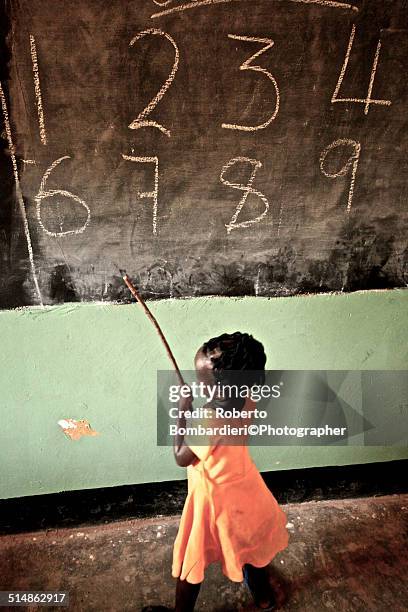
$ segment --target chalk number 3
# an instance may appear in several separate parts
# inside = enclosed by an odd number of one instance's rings
[[[277,115],[279,110],[280,96],[279,89],[275,78],[268,70],[258,65],[253,65],[252,62],[258,57],[270,49],[271,49],[274,44],[273,40],[265,38],[259,38],[243,36],[231,35],[227,35],[230,39],[258,43],[265,45],[241,64],[240,70],[244,71],[248,70],[263,74],[272,82],[275,92],[275,106],[272,114],[264,123],[254,126],[250,126],[228,123],[222,123],[222,128],[236,130],[246,131],[250,132],[264,129],[274,120]]]

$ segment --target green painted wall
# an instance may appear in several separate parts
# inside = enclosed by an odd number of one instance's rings
[[[20,309],[0,312],[0,359],[0,497],[4,498],[68,490],[185,478],[184,470],[174,465],[171,448],[157,448],[155,444],[156,427],[155,386],[157,369],[167,369],[168,363],[157,336],[139,307],[132,305],[69,304],[57,307]],[[259,338],[265,345],[269,369],[407,369],[408,290],[389,291],[270,299],[260,298],[208,298],[158,301],[151,304],[168,337],[182,368],[191,370],[193,354],[201,342],[223,331],[246,330]],[[408,457],[406,448],[350,447],[266,447],[254,449],[254,457],[261,470],[370,462]],[[60,418],[86,418],[101,435],[71,442],[56,423]]]

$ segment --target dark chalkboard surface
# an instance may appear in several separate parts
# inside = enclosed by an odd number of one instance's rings
[[[406,286],[408,280],[407,29],[407,7],[405,1],[268,0],[80,0],[3,0],[1,22],[1,69],[2,137],[0,231],[0,303],[3,308],[28,304],[129,299],[118,268],[125,269],[148,298],[208,295],[288,295],[306,292]]]

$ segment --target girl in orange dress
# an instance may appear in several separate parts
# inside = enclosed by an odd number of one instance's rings
[[[172,576],[177,579],[175,612],[191,612],[194,608],[206,567],[212,562],[220,562],[223,573],[231,580],[237,582],[245,581],[258,607],[267,610],[274,609],[276,601],[268,579],[267,566],[277,553],[286,548],[288,542],[287,517],[265,484],[249,453],[245,436],[214,435],[203,442],[191,437],[177,434],[174,441],[174,454],[178,465],[188,468],[188,491],[173,552]],[[217,383],[224,385],[237,383],[248,387],[263,384],[266,358],[262,344],[249,335],[236,332],[211,339],[200,348],[195,357],[195,364],[198,381],[211,386]],[[256,406],[251,399],[228,399],[225,395],[206,405],[206,426],[229,424],[233,427],[251,423],[250,413]],[[192,410],[192,396],[179,401],[179,427],[186,427],[185,411]],[[224,411],[234,407],[245,415],[234,419],[213,418],[215,407]]]

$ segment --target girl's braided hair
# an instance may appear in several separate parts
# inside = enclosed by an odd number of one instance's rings
[[[212,338],[203,344],[202,350],[207,356],[210,351],[218,349],[222,353],[217,357],[210,357],[213,364],[213,371],[216,383],[246,385],[249,387],[265,383],[265,369],[266,357],[263,345],[247,333],[236,332],[231,334],[225,333],[217,337]]]

